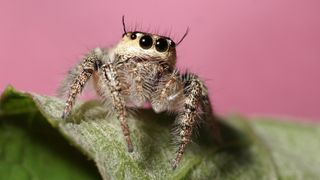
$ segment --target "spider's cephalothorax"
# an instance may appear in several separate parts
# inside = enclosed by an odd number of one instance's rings
[[[177,166],[181,159],[187,144],[190,142],[194,127],[199,119],[200,113],[206,116],[210,116],[212,112],[207,90],[204,84],[196,75],[189,73],[181,74],[175,69],[176,59],[176,44],[170,38],[153,34],[141,32],[126,32],[124,25],[124,33],[122,38],[118,44],[113,47],[108,49],[96,48],[87,54],[77,66],[71,70],[63,85],[67,88],[67,98],[62,117],[66,117],[71,111],[76,97],[82,90],[88,80],[92,78],[96,89],[98,93],[107,105],[106,107],[112,107],[120,123],[129,152],[133,152],[133,146],[131,141],[129,128],[126,120],[127,114],[127,105],[130,103],[140,107],[147,102],[151,103],[152,107],[156,112],[168,111],[174,111],[178,113],[177,120],[179,127],[179,145],[176,156],[173,162],[173,169]]]

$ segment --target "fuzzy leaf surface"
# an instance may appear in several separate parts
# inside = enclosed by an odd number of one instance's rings
[[[128,120],[134,147],[134,153],[128,153],[119,123],[115,116],[108,116],[104,107],[97,101],[80,102],[75,105],[74,111],[67,121],[60,118],[64,103],[61,99],[30,93],[17,92],[12,87],[8,87],[2,94],[0,104],[0,179],[99,179],[94,163],[103,179],[269,179],[320,179],[320,129],[318,124],[306,124],[280,121],[276,119],[264,118],[247,119],[238,115],[229,116],[219,121],[223,143],[218,145],[209,131],[204,126],[199,128],[198,135],[188,147],[178,168],[173,171],[170,164],[175,155],[176,147],[172,142],[173,136],[171,132],[175,116],[165,114],[155,114],[152,110],[138,109],[134,115],[130,114]],[[87,157],[95,162],[88,161]]]

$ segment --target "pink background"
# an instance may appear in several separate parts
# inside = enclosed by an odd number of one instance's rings
[[[18,89],[49,95],[54,95],[57,87],[65,72],[77,61],[79,57],[91,48],[98,46],[110,46],[120,39],[122,33],[121,16],[125,15],[128,26],[132,28],[136,25],[143,31],[157,31],[164,34],[169,32],[176,41],[181,37],[188,26],[191,30],[188,36],[178,48],[178,64],[181,69],[188,69],[199,74],[208,84],[216,111],[221,114],[232,112],[241,112],[249,115],[260,114],[300,117],[309,119],[320,120],[320,1],[316,0],[227,0],[189,1],[181,0],[177,1],[167,0],[158,1],[152,0],[136,1],[78,0],[45,0],[1,0],[0,5],[0,92],[4,89],[7,84],[12,84]]]

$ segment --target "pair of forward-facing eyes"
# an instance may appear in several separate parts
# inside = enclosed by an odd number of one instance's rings
[[[169,47],[175,48],[175,43],[170,38],[166,37],[161,37],[160,35],[157,39],[151,38],[153,37],[149,34],[141,32],[128,32],[124,34],[124,35],[128,36],[131,40],[135,40],[135,39],[139,38],[139,46],[144,49],[149,49],[154,46],[157,51],[160,52],[165,52],[169,50]]]

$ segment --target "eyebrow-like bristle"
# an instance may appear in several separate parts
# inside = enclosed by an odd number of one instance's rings
[[[175,42],[169,37],[157,34],[147,32],[141,31],[130,31],[127,33],[134,33],[132,32],[137,33],[139,33],[145,35],[154,36],[165,39],[169,41],[174,43],[175,45]]]

